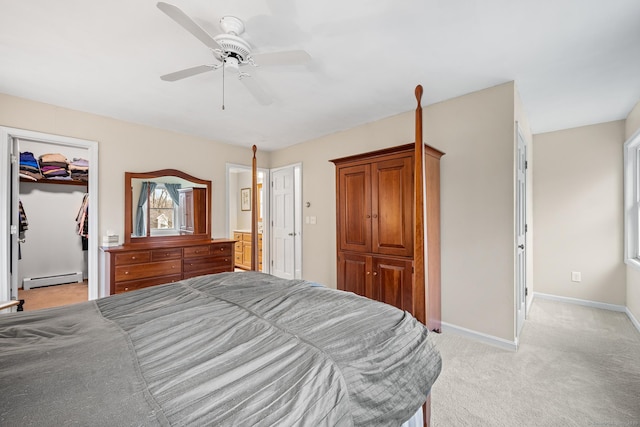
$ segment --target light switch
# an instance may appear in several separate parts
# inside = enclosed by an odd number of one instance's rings
[[[305,224],[309,224],[310,222],[310,218],[311,217],[307,216],[305,218]]]
[[[580,282],[581,280],[581,272],[572,272],[571,275],[571,280],[574,282]]]
[[[315,225],[316,223],[316,216],[310,216],[310,224]]]

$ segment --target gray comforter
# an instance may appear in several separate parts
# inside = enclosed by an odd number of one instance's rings
[[[153,425],[250,426],[399,426],[422,405],[441,368],[441,361],[426,329],[408,313],[375,301],[301,281],[286,281],[262,273],[246,272],[204,276],[66,307],[0,315],[0,426],[26,425],[130,426]]]

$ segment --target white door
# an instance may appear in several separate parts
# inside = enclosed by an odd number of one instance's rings
[[[526,207],[527,191],[526,180],[527,154],[526,143],[521,133],[518,125],[516,123],[517,131],[517,164],[516,171],[517,175],[516,184],[516,283],[516,303],[517,319],[516,328],[517,336],[519,336],[523,326],[526,315],[526,296],[527,292],[526,279]]]
[[[296,217],[300,215],[296,199],[296,166],[290,166],[274,170],[271,174],[272,196],[271,234],[272,238],[271,243],[271,274],[288,279],[299,278],[299,273],[300,267],[296,265],[296,252],[301,251],[296,243],[300,241],[300,232],[296,227]]]

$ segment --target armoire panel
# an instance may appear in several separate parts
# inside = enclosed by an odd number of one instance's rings
[[[412,157],[406,157],[377,162],[373,164],[372,192],[372,252],[389,255],[406,256],[413,256],[413,236],[412,232],[413,224],[413,186]]]

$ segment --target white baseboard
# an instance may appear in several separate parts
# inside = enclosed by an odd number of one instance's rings
[[[622,312],[626,312],[626,306],[604,303],[568,297],[558,296],[544,293],[534,292],[534,298],[538,298],[568,303],[586,306],[589,307],[603,309],[613,311]]]
[[[441,328],[443,333],[451,332],[451,333],[463,336],[480,342],[511,351],[517,351],[518,345],[516,341],[510,341],[500,338],[458,326],[449,324],[445,322],[441,322]]]
[[[640,332],[640,323],[634,316],[631,311],[627,308],[626,309],[626,313],[629,318],[638,331]]]
[[[500,338],[444,322],[441,322],[441,329],[444,334],[448,332],[462,336],[487,344],[504,349],[512,351],[518,351],[518,341],[510,341]],[[624,306],[579,299],[534,292],[533,296],[528,305],[528,310],[536,297],[538,298],[580,305],[613,311],[625,313],[636,328],[640,333],[640,322],[636,319],[628,308]]]
[[[534,298],[538,298],[574,304],[595,308],[625,313],[636,328],[640,333],[640,323],[633,315],[629,309],[625,306],[580,299],[535,292],[533,294]]]

